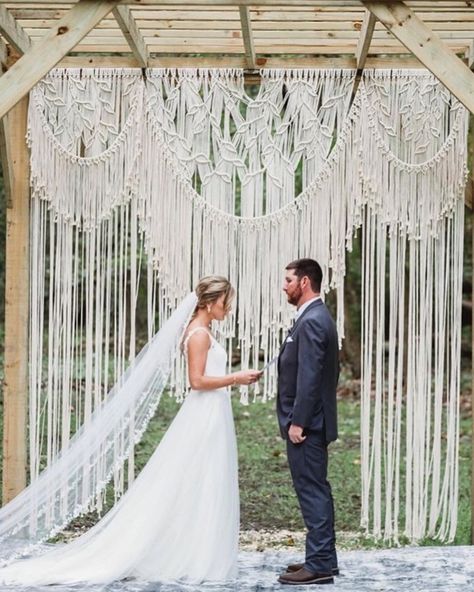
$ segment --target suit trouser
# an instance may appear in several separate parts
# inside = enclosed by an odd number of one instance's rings
[[[310,572],[330,573],[332,569],[337,567],[337,558],[335,546],[334,515],[334,504],[330,485],[327,479],[327,471],[328,461],[327,444],[322,440],[320,435],[314,432],[306,434],[306,439],[300,444],[293,444],[287,439],[287,451],[289,464],[294,486],[299,502],[305,524],[307,529],[305,566]]]

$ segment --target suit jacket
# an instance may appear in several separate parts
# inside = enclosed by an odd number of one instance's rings
[[[311,431],[320,433],[327,443],[337,439],[337,414],[336,391],[339,374],[338,341],[336,325],[323,301],[319,299],[309,305],[295,323],[281,347],[278,360],[278,381],[277,414],[282,438],[287,439],[288,430],[291,423],[305,427],[306,432]]]

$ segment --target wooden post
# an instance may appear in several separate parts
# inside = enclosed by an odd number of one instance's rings
[[[10,112],[6,121],[2,122],[5,127],[4,134],[6,153],[2,159],[4,166],[4,177],[9,177],[9,193],[6,212],[6,263],[5,294],[5,325],[4,392],[3,401],[4,405],[3,462],[3,504],[7,503],[26,487],[27,445],[28,371],[28,325],[29,301],[29,154],[26,142],[28,97],[24,97]]]

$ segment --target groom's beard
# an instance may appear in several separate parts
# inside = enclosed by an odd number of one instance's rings
[[[298,284],[291,293],[287,291],[287,297],[288,303],[296,306],[301,298],[302,296],[302,291],[300,285]]]

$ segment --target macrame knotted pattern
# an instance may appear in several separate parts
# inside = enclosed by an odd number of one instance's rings
[[[370,532],[396,542],[402,534],[414,541],[427,535],[453,540],[457,522],[461,304],[463,248],[463,194],[466,175],[466,109],[430,74],[421,70],[367,70],[351,104],[355,70],[263,70],[258,90],[250,95],[241,70],[107,69],[53,70],[31,93],[28,139],[31,150],[31,186],[30,467],[33,480],[40,474],[40,458],[51,467],[77,427],[86,423],[137,352],[136,307],[146,307],[149,338],[201,276],[214,273],[228,276],[238,292],[234,313],[218,330],[229,349],[240,347],[243,368],[260,365],[277,355],[282,335],[293,316],[280,287],[286,263],[303,255],[319,259],[324,271],[323,293],[336,292],[339,339],[344,337],[344,282],[347,254],[356,239],[362,246],[362,355],[361,410],[362,523]],[[133,442],[116,446],[113,475],[117,496],[124,488],[123,460],[129,456],[128,477],[133,480]],[[179,399],[185,394],[183,361],[177,359],[170,384]],[[276,394],[276,374],[267,372],[259,393],[264,400]],[[100,486],[86,505],[102,506],[104,488]]]

